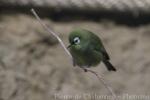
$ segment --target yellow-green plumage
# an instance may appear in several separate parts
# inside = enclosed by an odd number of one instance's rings
[[[74,65],[77,65],[81,67],[90,67],[98,65],[102,60],[106,66],[107,67],[109,71],[116,71],[116,70],[109,61],[109,57],[99,37],[93,33],[89,31],[82,29],[78,29],[73,31],[72,31],[69,36],[69,41],[70,43],[69,50],[73,57],[74,63]]]

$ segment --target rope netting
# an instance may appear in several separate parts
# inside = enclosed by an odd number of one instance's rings
[[[4,5],[11,6],[27,6],[42,7],[46,7],[53,8],[55,10],[61,10],[65,9],[74,10],[79,10],[99,11],[114,11],[123,12],[127,12],[135,14],[144,13],[150,13],[150,0],[0,0],[0,6],[6,6]]]

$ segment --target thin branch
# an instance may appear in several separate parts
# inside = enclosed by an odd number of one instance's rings
[[[31,9],[31,11],[39,22],[46,31],[51,34],[55,37],[56,37],[59,42],[63,48],[69,56],[69,57],[73,58],[72,57],[69,51],[68,51],[60,37],[54,32],[43,23],[42,22],[40,18],[37,14],[34,9]]]
[[[72,59],[72,56],[68,50],[65,46],[63,42],[59,36],[49,28],[43,23],[42,22],[40,18],[37,14],[34,9],[31,9],[31,11],[36,18],[45,30],[47,30],[47,32],[55,36],[56,37],[63,48],[71,59]],[[108,90],[112,95],[113,97],[113,99],[117,100],[116,97],[115,93],[114,92],[110,86],[109,86],[101,75],[97,74],[98,73],[89,69],[85,69],[81,68],[86,72],[89,72],[95,75],[98,79],[98,80],[102,82],[103,84]]]
[[[95,75],[98,79],[98,80],[102,82],[105,87],[109,90],[113,97],[113,99],[117,100],[116,94],[115,93],[112,89],[107,83],[104,79],[102,75],[98,74],[96,74],[98,73],[92,70],[86,69],[87,72],[90,72]]]

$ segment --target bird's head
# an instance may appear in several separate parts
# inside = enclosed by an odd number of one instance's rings
[[[86,45],[86,43],[88,40],[88,34],[86,34],[85,30],[79,29],[72,31],[69,36],[69,40],[70,46],[69,44],[68,48],[73,47],[78,48],[76,49],[82,48],[85,43]]]

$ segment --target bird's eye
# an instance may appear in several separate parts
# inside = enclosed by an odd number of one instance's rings
[[[75,37],[74,39],[74,43],[77,44],[81,43],[80,42],[80,41],[79,37]]]

